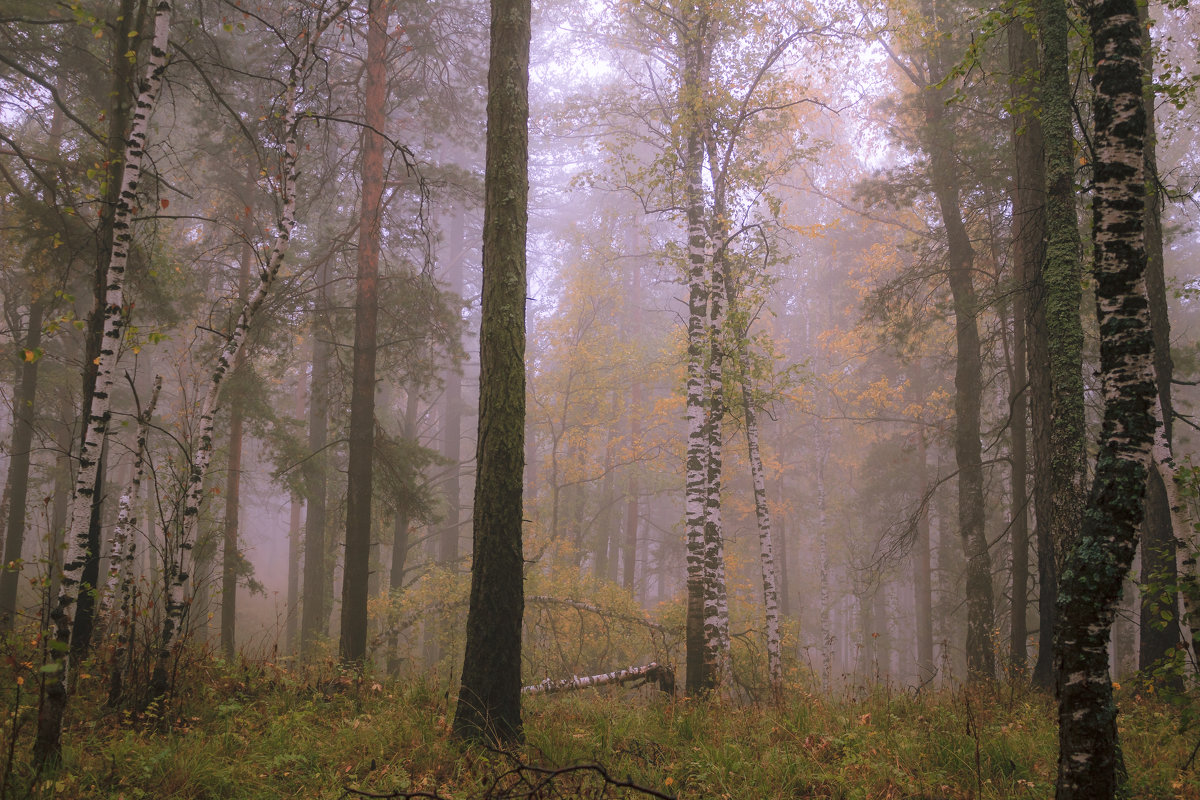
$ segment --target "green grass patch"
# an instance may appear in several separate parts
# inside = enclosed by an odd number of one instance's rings
[[[598,762],[617,778],[683,798],[822,798],[869,799],[1052,798],[1056,758],[1055,706],[1047,696],[1014,686],[921,693],[880,686],[861,698],[837,697],[795,684],[780,707],[712,700],[671,699],[651,689],[600,689],[528,699],[525,705],[526,743],[515,756],[526,764],[551,767]],[[30,706],[22,707],[10,796],[50,797],[196,800],[280,798],[342,798],[350,787],[372,792],[422,791],[460,800],[479,797],[512,762],[502,755],[477,748],[461,749],[448,738],[452,712],[448,688],[421,680],[387,681],[339,676],[335,669],[293,671],[269,664],[233,665],[209,663],[191,670],[163,719],[105,709],[100,679],[83,680],[71,707],[62,767],[29,788],[26,761],[33,730]],[[1200,799],[1196,764],[1185,770],[1200,733],[1182,730],[1179,710],[1156,697],[1120,692],[1122,738],[1132,797]],[[6,752],[12,716],[1,741]]]

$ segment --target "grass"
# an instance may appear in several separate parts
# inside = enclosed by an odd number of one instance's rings
[[[525,706],[526,743],[519,756],[525,763],[553,766],[590,762],[602,763],[611,775],[682,798],[925,798],[1052,798],[1056,756],[1055,709],[1048,696],[1006,684],[985,690],[947,690],[919,695],[884,684],[856,697],[795,685],[780,707],[668,698],[650,689],[602,689],[527,699]],[[452,709],[446,688],[423,680],[387,681],[338,678],[333,670],[296,672],[265,662],[237,665],[209,662],[188,672],[187,689],[176,699],[168,725],[152,717],[104,710],[101,679],[85,678],[71,708],[61,769],[39,779],[29,794],[40,797],[200,800],[278,798],[341,798],[349,787],[382,794],[397,790],[430,792],[456,800],[481,797],[506,762],[502,755],[479,749],[461,750],[448,739]],[[1197,732],[1181,733],[1179,712],[1158,698],[1126,688],[1119,693],[1123,745],[1132,798],[1200,800],[1200,779],[1195,768],[1183,769],[1196,745]],[[27,706],[18,712],[21,725],[14,778],[21,778],[33,726]]]

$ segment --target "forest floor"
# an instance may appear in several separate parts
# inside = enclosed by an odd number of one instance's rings
[[[828,692],[793,684],[779,705],[673,699],[651,688],[606,688],[525,699],[525,746],[512,754],[456,746],[449,738],[451,693],[427,681],[338,678],[335,667],[301,673],[264,661],[229,665],[213,660],[189,669],[185,686],[166,715],[106,711],[101,678],[84,675],[72,704],[61,769],[30,784],[25,760],[33,734],[36,694],[22,693],[14,714],[12,684],[2,685],[9,711],[0,740],[7,797],[205,799],[404,797],[471,799],[675,796],[681,798],[1052,798],[1056,748],[1055,707],[1048,696],[1013,685],[919,692],[888,685]],[[1121,734],[1132,799],[1200,798],[1200,764],[1195,763],[1200,731],[1184,726],[1182,709],[1142,688],[1123,686],[1118,692]],[[616,787],[621,780],[658,793]]]

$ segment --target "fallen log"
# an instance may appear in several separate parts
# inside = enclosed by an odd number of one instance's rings
[[[576,676],[558,680],[546,679],[540,683],[523,687],[521,691],[522,695],[547,694],[613,684],[622,684],[632,681],[641,680],[641,685],[654,682],[663,691],[673,696],[675,692],[674,672],[668,667],[653,662],[646,665],[633,667],[598,675],[580,677]]]

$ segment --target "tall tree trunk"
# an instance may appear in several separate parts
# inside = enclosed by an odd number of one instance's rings
[[[1145,204],[1146,283],[1155,352],[1155,368],[1164,440],[1169,452],[1172,446],[1173,409],[1172,390],[1173,364],[1170,347],[1170,329],[1164,268],[1161,212],[1163,200],[1157,176],[1155,105],[1153,78],[1153,50],[1147,4],[1138,4],[1143,53],[1143,101],[1146,118],[1145,156],[1144,161],[1146,191]],[[1178,577],[1176,558],[1177,541],[1172,524],[1172,505],[1168,499],[1168,489],[1159,471],[1151,471],[1147,491],[1145,517],[1142,533],[1141,584],[1155,587],[1176,585]],[[1180,624],[1174,613],[1174,604],[1158,604],[1155,599],[1161,592],[1151,591],[1143,596],[1140,606],[1140,627],[1139,668],[1146,669],[1170,654],[1180,641]]]
[[[1094,49],[1094,180],[1093,219],[1097,314],[1100,337],[1100,369],[1105,407],[1093,486],[1076,544],[1069,552],[1060,582],[1056,644],[1059,696],[1060,755],[1056,798],[1102,800],[1115,797],[1119,785],[1116,711],[1108,659],[1110,633],[1123,582],[1135,554],[1156,423],[1154,412],[1156,396],[1153,343],[1145,281],[1144,216],[1144,130],[1141,39],[1136,0],[1103,0],[1085,5]]]
[[[1050,366],[1048,423],[1035,424],[1035,438],[1039,427],[1045,428],[1050,443],[1048,481],[1037,481],[1037,489],[1049,493],[1049,509],[1043,501],[1038,504],[1039,568],[1043,598],[1056,592],[1048,571],[1072,545],[1080,527],[1084,503],[1085,439],[1082,368],[1081,269],[1074,175],[1073,109],[1068,68],[1070,22],[1064,0],[1039,0],[1039,27],[1042,32],[1041,120],[1046,152],[1046,252],[1041,274],[1041,286],[1033,285],[1041,297],[1046,323],[1046,353]],[[1042,660],[1049,651],[1045,637],[1047,622],[1058,623],[1042,614],[1042,648],[1034,678],[1039,685],[1053,679]],[[1031,365],[1039,353],[1030,348]],[[1043,510],[1050,512],[1047,519],[1040,517]]]
[[[826,434],[822,432],[817,434],[818,458],[815,477],[817,500],[817,527],[820,583],[819,594],[819,609],[822,661],[822,683],[827,692],[832,689],[833,649],[835,642],[831,617],[832,612],[831,585],[831,568],[828,544],[827,517],[827,500],[825,482],[830,447]]]
[[[102,337],[90,406],[85,417],[85,436],[80,452],[79,467],[71,502],[67,540],[69,551],[64,563],[60,595],[51,615],[57,647],[51,647],[50,674],[38,721],[38,729],[33,755],[37,767],[60,758],[62,721],[67,702],[68,654],[74,619],[85,593],[79,591],[90,544],[89,536],[102,452],[110,419],[110,402],[118,354],[125,324],[123,287],[131,240],[131,223],[150,117],[154,109],[165,68],[171,9],[169,0],[160,0],[157,7],[147,72],[139,91],[137,107],[124,151],[122,179],[113,219],[113,244],[107,268]]]
[[[340,653],[343,663],[360,664],[366,659],[368,581],[370,566],[375,381],[381,212],[384,177],[383,156],[387,98],[386,49],[388,40],[387,23],[392,0],[369,0],[367,44],[368,48],[364,104],[366,127],[363,132],[362,176],[362,200],[358,244],[358,262],[349,440],[346,536],[342,596]]]
[[[451,365],[444,372],[444,402],[442,454],[447,461],[449,470],[445,484],[446,519],[439,535],[438,561],[446,568],[457,571],[462,509],[461,488],[462,452],[461,431],[463,404],[462,389],[462,371],[458,365]],[[451,246],[448,267],[445,278],[448,290],[454,294],[456,304],[463,293],[463,274],[466,251],[465,232],[466,208],[456,211],[452,217],[448,238]]]
[[[301,655],[306,658],[313,658],[317,641],[327,635],[329,614],[325,592],[326,561],[327,498],[328,488],[327,465],[329,385],[331,372],[332,346],[328,338],[331,334],[321,323],[328,315],[330,308],[328,290],[331,279],[331,264],[327,259],[318,270],[318,292],[313,313],[313,337],[308,422],[308,449],[310,454],[305,463],[306,510],[303,578],[302,582]]]
[[[0,633],[12,632],[17,612],[17,591],[21,572],[28,499],[29,476],[35,419],[35,407],[41,335],[45,304],[41,298],[36,298],[30,304],[23,349],[25,354],[18,369],[18,379],[13,398],[14,420],[9,455],[9,466],[4,494],[9,499],[3,561],[0,565]]]
[[[109,287],[108,278],[115,238],[122,230],[119,220],[119,203],[124,184],[123,171],[127,166],[128,143],[126,137],[135,103],[134,77],[136,72],[136,60],[125,57],[130,37],[144,30],[144,18],[147,8],[145,0],[123,0],[115,20],[112,54],[111,113],[107,142],[107,170],[105,196],[98,219],[96,268],[93,278],[93,309],[88,321],[82,377],[82,429],[80,441],[81,455],[88,433],[88,421],[93,414],[93,397],[102,380],[99,375],[101,355],[110,343],[105,340]],[[91,492],[91,508],[80,576],[71,634],[70,657],[79,661],[85,656],[90,646],[95,614],[95,592],[99,578],[100,564],[103,492],[107,449],[101,446],[96,481]]]
[[[301,518],[304,501],[303,493],[292,492],[290,506],[288,545],[287,602],[287,616],[285,640],[287,653],[294,656],[299,654],[300,600],[300,578],[303,549]],[[305,413],[307,395],[304,377],[302,372],[296,381],[294,415],[296,420],[303,420]]]
[[[681,44],[684,68],[679,102],[687,130],[683,165],[688,242],[688,276],[689,310],[687,336],[687,370],[686,393],[687,445],[685,488],[685,518],[687,550],[686,693],[695,695],[711,687],[717,676],[708,673],[705,655],[705,590],[707,585],[705,565],[705,537],[708,490],[708,440],[706,420],[706,379],[704,365],[710,285],[707,274],[708,242],[704,226],[703,153],[702,121],[698,118],[705,80],[705,50],[708,20],[702,12],[697,11]]]
[[[474,504],[472,579],[461,686],[453,726],[455,737],[504,742],[522,738],[520,701],[523,588],[522,502],[525,408],[525,355],[526,244],[528,177],[528,91],[531,0],[492,0],[491,42],[488,93],[480,355],[481,364],[476,486]]]
[[[918,679],[923,684],[933,679],[937,670],[934,659],[934,647],[932,601],[932,576],[929,508],[932,504],[932,486],[927,463],[927,448],[925,431],[918,432],[918,462],[917,467],[922,501],[926,505],[921,510],[917,523],[913,552],[914,572],[914,598]]]
[[[759,433],[752,392],[748,384],[743,380],[742,394],[745,411],[746,436],[751,470],[760,545],[760,561],[765,611],[766,643],[768,662],[768,678],[773,697],[777,702],[781,700],[783,687],[779,614],[778,582],[776,570],[770,513],[766,494],[764,470],[759,445]]]
[[[937,198],[948,241],[948,270],[955,317],[956,362],[955,383],[955,453],[958,470],[958,504],[960,535],[967,562],[966,601],[968,620],[967,643],[968,676],[971,681],[992,679],[996,673],[991,635],[994,618],[994,601],[991,580],[991,561],[984,529],[983,473],[980,434],[982,387],[982,367],[977,315],[979,307],[973,283],[974,255],[960,205],[960,183],[956,165],[954,127],[946,108],[949,90],[927,87],[925,94],[925,119],[933,190]],[[931,76],[944,76],[944,43],[937,44],[929,63]],[[940,28],[942,18],[938,4],[934,3],[935,27]]]
[[[1013,294],[1013,348],[1010,381],[1010,419],[1012,466],[1012,572],[1013,588],[1010,666],[1024,675],[1028,660],[1027,614],[1029,578],[1028,447],[1027,420],[1031,383],[1027,371],[1030,349],[1030,297],[1044,254],[1045,219],[1044,214],[1045,192],[1044,144],[1040,121],[1031,101],[1035,94],[1039,64],[1037,44],[1025,26],[1019,21],[1009,27],[1008,50],[1011,76],[1010,91],[1014,107],[1013,123],[1014,159],[1012,201],[1012,231],[1015,290]]]
[[[225,493],[225,511],[223,537],[220,636],[221,649],[227,659],[233,659],[235,648],[237,583],[241,565],[239,536],[240,485],[244,427],[242,398],[234,396],[230,404],[228,459]],[[245,304],[249,293],[250,263],[254,253],[248,237],[243,244],[241,253],[238,295],[240,304]],[[244,373],[245,353],[244,348],[236,354],[232,374]]]

